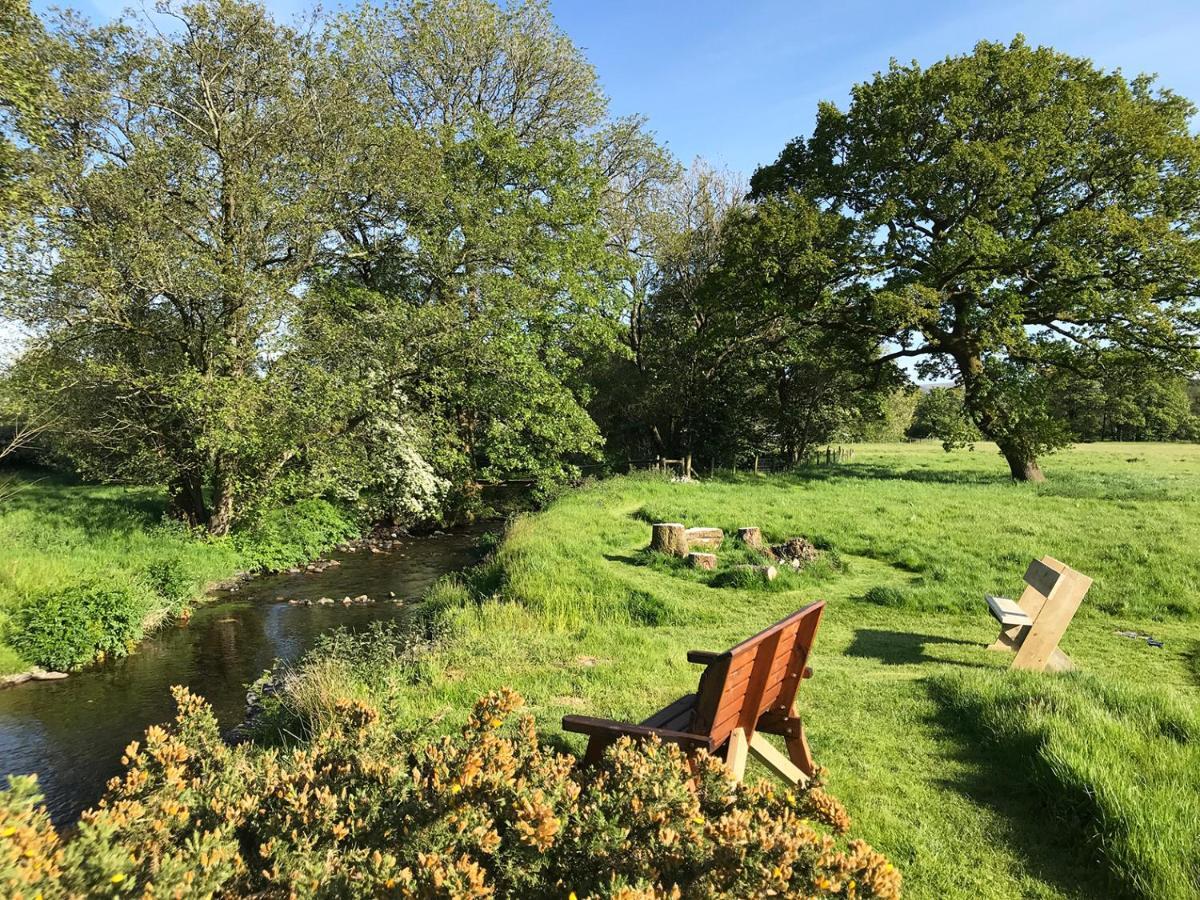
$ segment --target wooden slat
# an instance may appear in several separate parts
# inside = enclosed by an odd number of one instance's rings
[[[985,600],[992,615],[1003,625],[1007,627],[1016,625],[1025,626],[1031,625],[1033,620],[1021,608],[1015,600],[985,594]]]
[[[687,730],[685,726],[689,723],[695,706],[696,694],[690,694],[682,697],[653,714],[641,723],[643,726],[668,728],[674,730]]]
[[[1049,597],[1062,574],[1040,560],[1032,560],[1024,576],[1024,581],[1045,597]]]

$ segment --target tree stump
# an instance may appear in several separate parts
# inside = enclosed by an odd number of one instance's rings
[[[744,545],[754,550],[761,551],[764,547],[763,540],[760,528],[756,526],[746,526],[738,529],[738,538]]]
[[[685,537],[689,547],[700,547],[706,550],[714,551],[720,548],[725,535],[721,529],[709,527],[694,527],[686,530]]]
[[[688,552],[687,560],[690,567],[698,569],[709,570],[714,570],[716,566],[717,558],[713,553]]]
[[[682,557],[686,556],[688,552],[688,542],[684,525],[680,523],[656,523],[652,525],[651,549],[660,553]]]

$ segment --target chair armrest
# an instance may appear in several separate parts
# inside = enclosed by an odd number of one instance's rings
[[[692,650],[687,653],[687,661],[695,664],[706,665],[710,664],[724,654],[712,651]]]
[[[610,737],[614,740],[622,736],[629,736],[636,739],[643,739],[656,736],[665,743],[674,743],[686,748],[712,750],[713,744],[711,737],[648,726],[637,725],[606,719],[573,715],[562,718],[562,727],[565,731]]]

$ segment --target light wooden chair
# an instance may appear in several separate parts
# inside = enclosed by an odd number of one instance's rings
[[[1000,636],[988,649],[1016,653],[1011,669],[1059,672],[1074,669],[1073,661],[1057,646],[1092,583],[1092,579],[1048,555],[1030,563],[1024,577],[1027,586],[1018,601],[987,595],[985,599],[991,613],[1001,624]]]
[[[566,716],[562,722],[564,730],[586,734],[590,738],[582,761],[585,765],[598,762],[606,748],[621,737],[644,738],[656,736],[665,742],[675,743],[689,753],[701,749],[721,754],[739,781],[742,777],[750,753],[791,784],[803,784],[816,771],[795,702],[801,680],[812,676],[808,661],[824,604],[823,600],[809,605],[725,652],[689,651],[688,661],[705,666],[697,692],[682,697],[638,724],[583,716]],[[787,756],[765,739],[764,733],[783,736]]]

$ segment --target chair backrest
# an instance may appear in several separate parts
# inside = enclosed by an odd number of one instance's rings
[[[1031,560],[1024,577],[1027,586],[1018,602],[1021,609],[1032,619],[1036,620],[1045,604],[1066,581],[1063,574],[1070,571],[1065,564],[1049,556],[1045,556],[1040,560]]]
[[[1027,587],[1017,605],[1034,621],[1020,644],[1013,662],[1013,668],[1043,671],[1057,651],[1058,643],[1091,586],[1092,578],[1047,555],[1040,560],[1031,562],[1025,576]]]
[[[768,711],[789,712],[807,664],[815,635],[825,603],[820,601],[809,605],[723,653],[710,662],[702,676],[689,732],[710,736],[717,747],[724,742],[735,728],[742,727],[751,733],[760,715]]]

